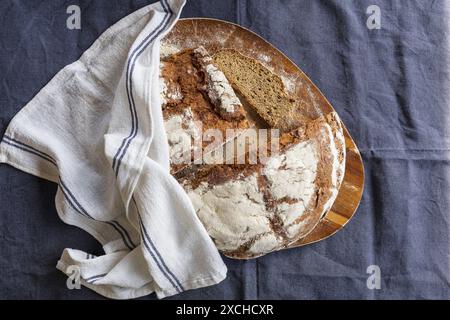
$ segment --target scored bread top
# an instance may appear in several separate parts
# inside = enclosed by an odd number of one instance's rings
[[[173,174],[187,166],[185,159],[194,160],[195,153],[203,151],[207,146],[209,149],[220,148],[221,142],[214,146],[215,141],[208,141],[208,139],[200,139],[205,131],[210,129],[219,130],[224,138],[224,142],[235,137],[226,133],[227,129],[243,129],[248,128],[249,124],[243,113],[242,106],[238,104],[239,100],[229,96],[231,92],[211,92],[214,88],[210,82],[220,76],[218,70],[214,70],[214,79],[210,73],[212,68],[208,67],[207,59],[202,55],[200,60],[200,53],[190,49],[176,53],[161,60],[161,70],[160,74],[163,115],[170,149],[171,173]],[[217,95],[217,101],[211,101],[210,96]],[[232,109],[227,110],[231,105]]]
[[[206,92],[211,102],[220,116],[226,120],[243,120],[245,116],[244,110],[242,104],[236,95],[230,84],[221,70],[218,69],[213,63],[213,61],[207,50],[203,47],[197,47],[193,52],[195,59],[195,65],[204,73],[205,87],[201,89]]]

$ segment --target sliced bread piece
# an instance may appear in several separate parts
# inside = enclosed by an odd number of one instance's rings
[[[292,130],[300,126],[309,121],[307,117],[303,116],[299,111],[299,105],[297,101],[286,93],[285,87],[280,77],[273,73],[258,61],[252,58],[243,55],[238,51],[231,49],[224,49],[217,52],[212,56],[215,64],[225,75],[232,85],[234,89],[238,91],[267,123],[273,128],[277,128],[285,132]]]

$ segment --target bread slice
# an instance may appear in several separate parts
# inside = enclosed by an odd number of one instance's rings
[[[310,120],[299,112],[299,103],[292,97],[287,94],[281,78],[273,73],[258,61],[252,58],[243,55],[237,51],[232,49],[224,49],[217,52],[212,56],[215,64],[225,75],[232,85],[234,89],[238,91],[256,111],[260,117],[264,119],[272,128],[277,128],[286,132],[290,131]]]
[[[335,152],[336,148],[334,136],[335,114],[331,114],[327,117],[322,117],[300,128],[280,136],[280,153],[270,156],[267,163],[226,165],[205,165],[199,166],[178,179],[187,192],[199,217],[218,248],[226,255],[233,258],[245,259],[254,258],[285,247],[308,234],[317,224],[334,201],[337,195],[337,173],[339,169],[339,154]]]

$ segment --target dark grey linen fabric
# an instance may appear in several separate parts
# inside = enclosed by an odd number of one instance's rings
[[[213,17],[237,23],[261,35],[289,56],[319,87],[340,115],[360,149],[364,160],[366,179],[362,202],[355,216],[345,228],[329,239],[309,246],[275,253],[250,261],[235,261],[225,258],[229,270],[227,279],[219,285],[187,292],[170,299],[392,299],[450,299],[450,18],[450,2],[445,0],[427,1],[351,0],[247,0],[188,0],[182,17]],[[2,0],[0,4],[0,93],[0,136],[4,132],[11,118],[64,66],[76,60],[105,29],[122,17],[153,1],[140,0],[50,1]],[[101,254],[101,246],[86,233],[59,220],[54,205],[56,185],[0,164],[0,299],[99,299],[103,298],[86,288],[67,290],[65,276],[54,267],[64,247],[79,248],[95,254]],[[80,5],[82,12],[81,30],[66,29],[67,7],[73,4]],[[377,4],[381,10],[381,29],[369,30],[366,25],[368,5]],[[367,286],[367,267],[375,264],[381,269],[381,289],[370,290]]]

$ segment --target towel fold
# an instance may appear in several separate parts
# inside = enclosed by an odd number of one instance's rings
[[[134,298],[154,292],[161,298],[192,289],[215,284],[226,278],[226,268],[216,248],[201,224],[185,192],[169,172],[169,156],[167,140],[163,125],[159,87],[159,40],[176,24],[185,0],[163,0],[145,7],[122,19],[101,35],[79,60],[65,67],[13,118],[0,144],[0,160],[26,172],[59,183],[55,201],[57,211],[62,221],[86,230],[102,244],[105,254],[99,257],[74,249],[65,249],[57,265],[58,269],[69,275],[74,267],[78,268],[83,285],[107,297],[119,299]]]

